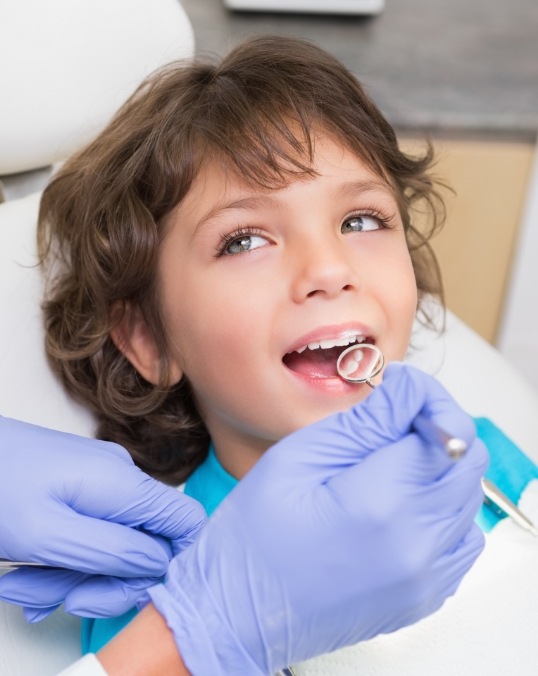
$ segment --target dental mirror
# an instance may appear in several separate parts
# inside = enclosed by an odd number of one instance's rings
[[[385,360],[381,351],[374,345],[367,343],[359,343],[351,346],[344,350],[338,358],[336,367],[339,376],[344,380],[351,383],[358,384],[367,383],[372,389],[376,386],[370,381],[381,372],[385,364]]]
[[[337,361],[337,371],[339,376],[347,382],[355,384],[367,383],[372,389],[376,386],[370,381],[383,370],[385,362],[383,354],[376,346],[368,343],[358,343],[349,347],[341,353]],[[420,412],[413,421],[413,428],[426,440],[440,447],[454,460],[461,458],[467,452],[467,445],[464,440],[451,435]]]

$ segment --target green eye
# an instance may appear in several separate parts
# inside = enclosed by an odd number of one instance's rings
[[[352,232],[366,232],[380,229],[382,226],[379,220],[373,216],[364,215],[360,216],[353,216],[346,219],[341,226],[341,232],[344,234]]]

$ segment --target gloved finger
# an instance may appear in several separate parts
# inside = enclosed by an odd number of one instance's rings
[[[423,412],[431,416],[449,415],[452,423],[450,433],[470,441],[475,437],[474,427],[470,418],[459,406],[439,381],[418,369],[402,363],[393,362],[385,368],[382,384],[375,389],[365,401],[353,407],[354,416],[349,421],[354,427],[355,434],[359,432],[377,447],[396,441],[409,432],[418,413]]]
[[[451,596],[456,592],[463,578],[472,567],[484,549],[485,545],[485,536],[479,527],[474,522],[464,536],[452,551],[447,551],[445,555],[439,559],[437,567],[444,570],[443,577],[445,584],[446,595]]]
[[[410,552],[411,560],[420,563],[426,563],[432,559],[457,550],[461,542],[465,540],[470,529],[474,529],[476,515],[482,503],[483,495],[480,486],[477,486],[473,494],[461,509],[450,513],[433,508],[430,512],[423,512],[420,516],[421,527],[424,537],[415,540]],[[416,500],[422,500],[420,493]]]
[[[52,569],[28,567],[22,567],[0,576],[0,599],[6,602],[35,609],[44,609],[60,605],[71,591],[88,577],[85,573],[62,569]]]
[[[46,608],[41,608],[23,607],[23,614],[26,620],[30,624],[34,624],[39,622],[51,615],[55,611],[61,606],[57,605]]]
[[[414,435],[410,435],[401,442],[384,448],[363,461],[360,465],[348,469],[333,478],[314,492],[317,507],[332,524],[348,524],[348,533],[353,531],[349,528],[349,519],[355,521],[359,538],[365,520],[372,525],[379,534],[394,532],[404,554],[402,570],[423,571],[430,567],[432,561],[457,547],[472,525],[483,498],[479,472],[469,484],[469,488],[462,498],[458,483],[447,479],[447,472],[440,482],[433,481],[425,482],[420,472],[419,481],[411,481],[406,474],[410,454],[422,454],[424,444]],[[398,524],[398,530],[394,531],[394,524]],[[407,546],[411,540],[413,547]]]
[[[392,362],[385,370],[382,382],[390,386],[384,393],[398,404],[393,410],[393,425],[392,434],[407,431],[412,427],[416,414],[420,412],[426,417],[434,420],[436,424],[445,429],[448,433],[463,439],[470,445],[476,437],[476,430],[473,420],[458,404],[439,381],[418,369],[402,363]],[[410,419],[407,406],[416,411],[415,415]],[[374,402],[377,407],[380,402]]]
[[[49,450],[57,465],[62,467],[61,476],[54,472],[40,481],[4,482],[2,496],[4,504],[39,504],[43,506],[41,521],[31,510],[19,509],[17,515],[18,528],[25,533],[25,538],[10,538],[5,528],[0,548],[4,557],[72,568],[71,554],[77,555],[70,543],[78,546],[82,543],[87,572],[109,572],[102,564],[110,567],[111,574],[159,575],[166,569],[167,559],[160,548],[147,536],[124,529],[100,528],[96,525],[91,531],[91,539],[87,544],[81,542],[87,523],[85,517],[145,530],[171,539],[174,552],[179,551],[183,542],[190,544],[206,518],[201,506],[187,496],[151,478],[136,467],[126,450],[115,444],[62,433],[17,421],[0,418],[2,442],[7,448],[24,449],[27,463],[41,467],[40,463]],[[6,476],[17,476],[19,453],[6,454]],[[112,537],[106,536],[102,546],[99,536],[103,533],[118,537],[119,551],[110,558],[107,552],[117,550]],[[118,564],[118,560],[130,560],[130,568]]]
[[[432,576],[432,584],[425,587],[421,584],[422,593],[411,590],[415,602],[409,605],[409,614],[402,617],[402,626],[410,625],[442,607],[446,599],[454,595],[458,589],[462,581],[484,549],[485,541],[484,534],[474,523],[459,542],[456,548],[440,557],[435,564]]]
[[[390,458],[391,470],[403,480],[416,485],[433,485],[441,493],[445,490],[457,484],[457,491],[462,498],[461,504],[465,503],[465,496],[474,490],[487,469],[489,458],[486,448],[482,441],[478,439],[471,443],[466,454],[457,461],[450,459],[445,449],[436,444],[432,444],[424,440],[420,435],[413,433],[404,438],[399,442],[380,449],[379,453]],[[377,461],[372,460],[372,465]]]
[[[18,569],[6,574],[0,578],[0,599],[16,605],[23,606],[24,615],[28,622],[35,623],[45,618],[64,602],[66,612],[85,617],[108,617],[120,615],[136,605],[137,601],[147,588],[157,583],[159,578],[152,577],[123,579],[98,575],[93,575],[60,569],[44,569],[27,567]]]
[[[57,532],[54,538],[47,537],[45,532],[36,536],[33,549],[38,555],[39,561],[48,565],[93,574],[111,575],[121,577],[159,577],[165,573],[172,553],[170,543],[163,546],[165,541],[132,528],[104,520],[89,517],[66,509],[61,505],[57,505],[54,520],[55,524],[62,524],[61,532]]]
[[[447,460],[442,453],[435,453],[414,433],[395,443],[384,446],[357,465],[352,466],[336,474],[320,486],[320,492],[326,491],[326,501],[332,501],[336,507],[358,517],[361,513],[365,496],[372,495],[369,504],[374,505],[377,513],[374,517],[382,523],[392,518],[399,510],[403,500],[411,499],[414,494],[422,510],[438,519],[450,516],[459,511],[474,497],[481,494],[480,480],[485,468],[483,449],[477,447],[475,459],[474,451],[457,463]]]
[[[407,466],[402,469],[404,478],[418,486],[422,483],[424,496],[434,510],[445,511],[450,508],[453,512],[463,509],[473,497],[482,502],[484,497],[481,481],[487,468],[488,455],[481,440],[475,440],[465,458],[452,464],[444,474],[436,478],[429,469],[427,456],[422,464],[415,467]],[[427,449],[428,454],[431,449]]]
[[[153,479],[133,465],[122,465],[118,476],[113,472],[107,472],[103,478],[101,469],[97,467],[99,491],[96,497],[96,491],[80,489],[70,506],[78,513],[132,527],[140,528],[150,533],[158,534],[171,540],[174,553],[178,553],[183,547],[191,545],[206,520],[206,514],[202,506],[196,501],[178,490]],[[92,477],[88,477],[88,485],[92,485]]]
[[[474,529],[476,516],[483,502],[483,493],[480,487],[477,487],[473,495],[460,511],[437,521],[438,532],[437,543],[438,550],[443,551],[452,551],[464,538],[470,527]]]
[[[155,578],[131,578],[127,579],[99,576],[92,576],[71,591],[66,598],[64,606],[65,611],[71,614],[83,617],[92,617],[101,618],[118,616],[133,608],[144,593],[147,588],[156,584],[160,580]]]

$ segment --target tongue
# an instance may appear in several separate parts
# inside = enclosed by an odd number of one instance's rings
[[[333,378],[338,376],[336,365],[337,359],[344,348],[340,347],[336,347],[328,349],[317,349],[313,350],[307,349],[300,353],[295,352],[285,355],[283,360],[286,366],[291,370],[306,376],[314,378]]]

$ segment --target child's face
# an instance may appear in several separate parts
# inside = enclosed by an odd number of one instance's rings
[[[190,381],[199,408],[223,464],[238,477],[242,476],[271,444],[296,429],[348,407],[369,395],[368,385],[350,385],[336,376],[336,350],[301,350],[308,344],[328,341],[329,346],[350,334],[360,334],[379,347],[388,361],[405,357],[417,303],[415,278],[395,197],[390,187],[353,154],[327,139],[317,141],[314,167],[318,176],[298,179],[281,189],[263,190],[250,187],[215,164],[207,167],[175,212],[162,247],[159,274],[164,316],[169,334],[174,377],[184,373]]]

